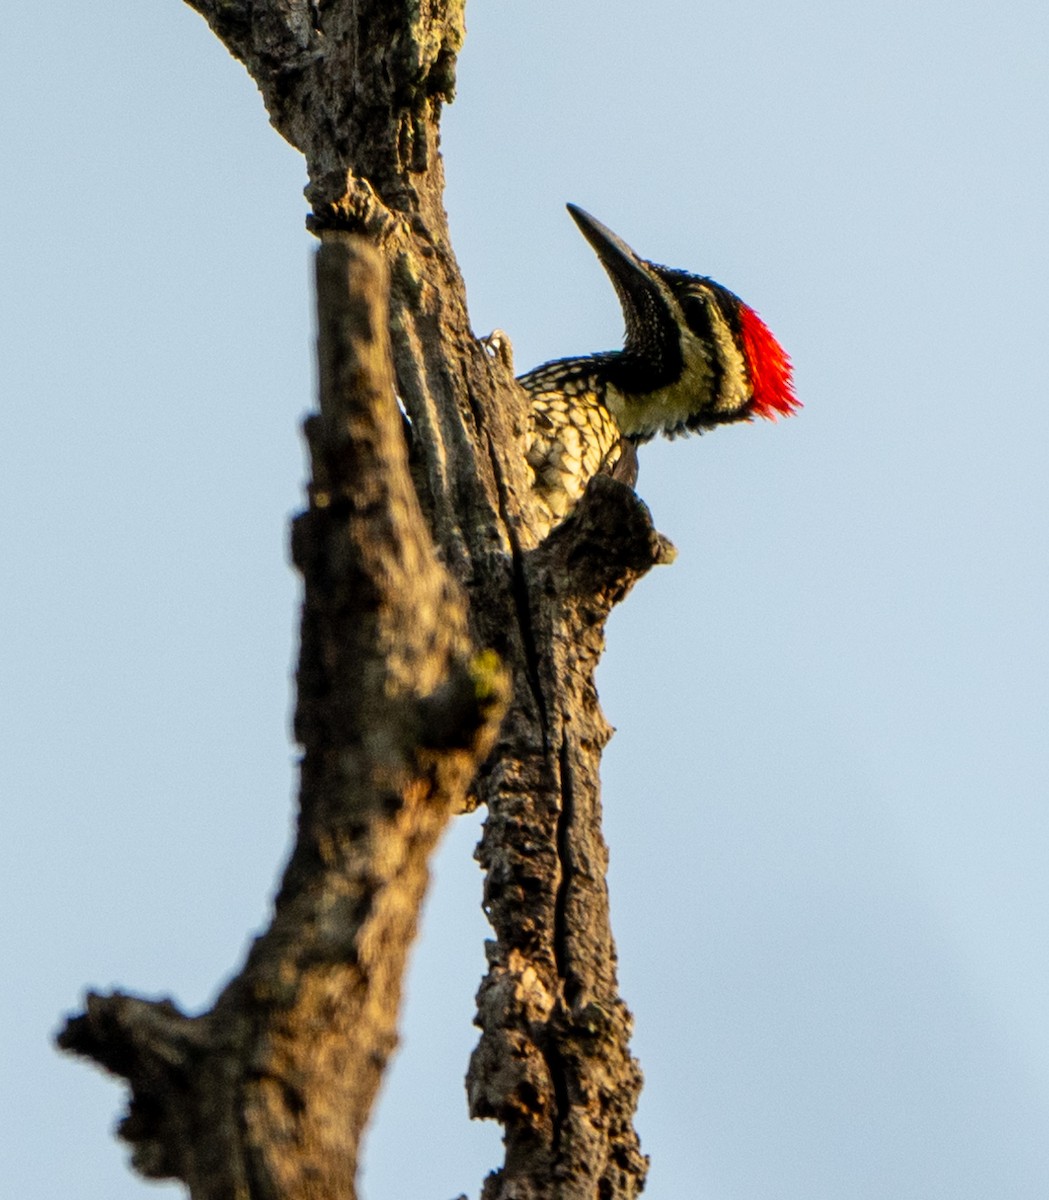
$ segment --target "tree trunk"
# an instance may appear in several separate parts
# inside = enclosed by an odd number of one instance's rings
[[[345,1200],[353,1195],[361,1137],[393,1045],[405,960],[425,893],[430,855],[452,815],[477,801],[489,810],[479,856],[486,871],[485,904],[496,935],[477,1002],[481,1038],[466,1079],[472,1116],[497,1118],[505,1127],[506,1163],[484,1183],[484,1200],[631,1197],[641,1191],[646,1167],[632,1125],[641,1076],[629,1051],[630,1015],[618,995],[600,822],[599,760],[609,734],[593,685],[607,614],[644,572],[673,554],[628,486],[599,475],[570,519],[538,544],[524,450],[529,428],[528,398],[513,382],[509,356],[474,339],[447,228],[438,142],[441,105],[452,97],[464,6],[451,0],[412,4],[373,0],[195,0],[194,5],[259,84],[274,127],[306,156],[317,253],[320,411],[305,422],[312,469],[308,508],[293,524],[293,558],[305,579],[295,732],[303,748],[298,836],[278,894],[272,923],[209,1012],[189,1018],[169,1002],[94,994],[60,1034],[60,1044],[129,1080],[132,1100],[120,1130],[142,1175],[183,1179],[195,1200]]]

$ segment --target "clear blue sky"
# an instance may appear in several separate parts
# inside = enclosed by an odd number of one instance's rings
[[[1043,3],[732,4],[728,0],[487,5],[472,0],[457,101],[445,120],[449,210],[477,331],[509,330],[519,366],[617,344],[621,322],[612,292],[562,204],[579,202],[651,259],[713,275],[757,307],[794,356],[803,415],[643,450],[639,489],[681,555],[645,580],[612,620],[600,694],[618,733],[606,756],[605,797],[621,975],[647,1080],[639,1121],[654,1200],[1043,1200],[1049,1193],[1049,641],[1046,630],[1047,441],[1049,11]],[[109,1131],[124,1099],[118,1086],[49,1048],[51,1034],[88,985],[171,995],[190,1009],[205,1005],[263,922],[287,843],[295,777],[287,728],[298,594],[286,555],[287,518],[300,502],[303,463],[297,424],[311,402],[311,308],[302,162],[269,128],[254,87],[195,15],[175,1],[138,5],[15,5],[5,74],[0,409],[3,952],[3,1189],[24,1200],[126,1200],[159,1192],[132,1178]],[[473,1194],[499,1157],[497,1127],[468,1124],[462,1090],[485,933],[471,818],[449,836],[412,974],[404,1043],[369,1144],[367,1200]]]

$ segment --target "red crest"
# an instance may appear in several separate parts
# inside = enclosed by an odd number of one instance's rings
[[[786,352],[756,312],[745,304],[740,305],[740,333],[753,395],[753,414],[770,420],[793,414],[801,405],[794,392],[791,361]]]

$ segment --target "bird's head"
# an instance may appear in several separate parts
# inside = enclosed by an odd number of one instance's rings
[[[658,428],[671,434],[754,417],[771,419],[792,414],[800,405],[794,393],[790,358],[757,313],[726,288],[711,279],[661,266],[641,258],[618,236],[579,207],[569,204],[567,209],[594,250],[613,283],[623,310],[626,329],[622,368],[625,391],[643,404],[640,397],[659,395],[658,403],[639,425],[640,434],[647,437]]]

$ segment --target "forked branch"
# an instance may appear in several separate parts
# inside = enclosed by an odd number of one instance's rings
[[[641,1190],[646,1167],[632,1125],[641,1076],[629,1050],[630,1015],[618,995],[600,823],[598,760],[609,733],[593,685],[607,614],[644,572],[673,553],[628,485],[597,476],[571,518],[541,544],[525,451],[530,425],[528,398],[509,376],[509,354],[490,356],[469,328],[463,284],[448,235],[438,141],[441,105],[451,98],[463,23],[462,0],[191,0],[258,83],[274,126],[306,156],[311,228],[323,238],[318,267],[321,401],[306,427],[312,466],[309,510],[294,522],[293,555],[305,582],[295,731],[303,749],[298,837],[278,894],[273,922],[209,1013],[188,1018],[169,1002],[93,995],[59,1041],[131,1082],[132,1102],[122,1130],[144,1175],[182,1178],[196,1200],[348,1200],[353,1197],[360,1136],[393,1043],[405,959],[426,885],[428,856],[469,786],[489,812],[479,857],[487,871],[486,904],[495,932],[479,997],[481,1040],[468,1076],[471,1112],[504,1123],[507,1161],[485,1184],[485,1200],[628,1200]]]

